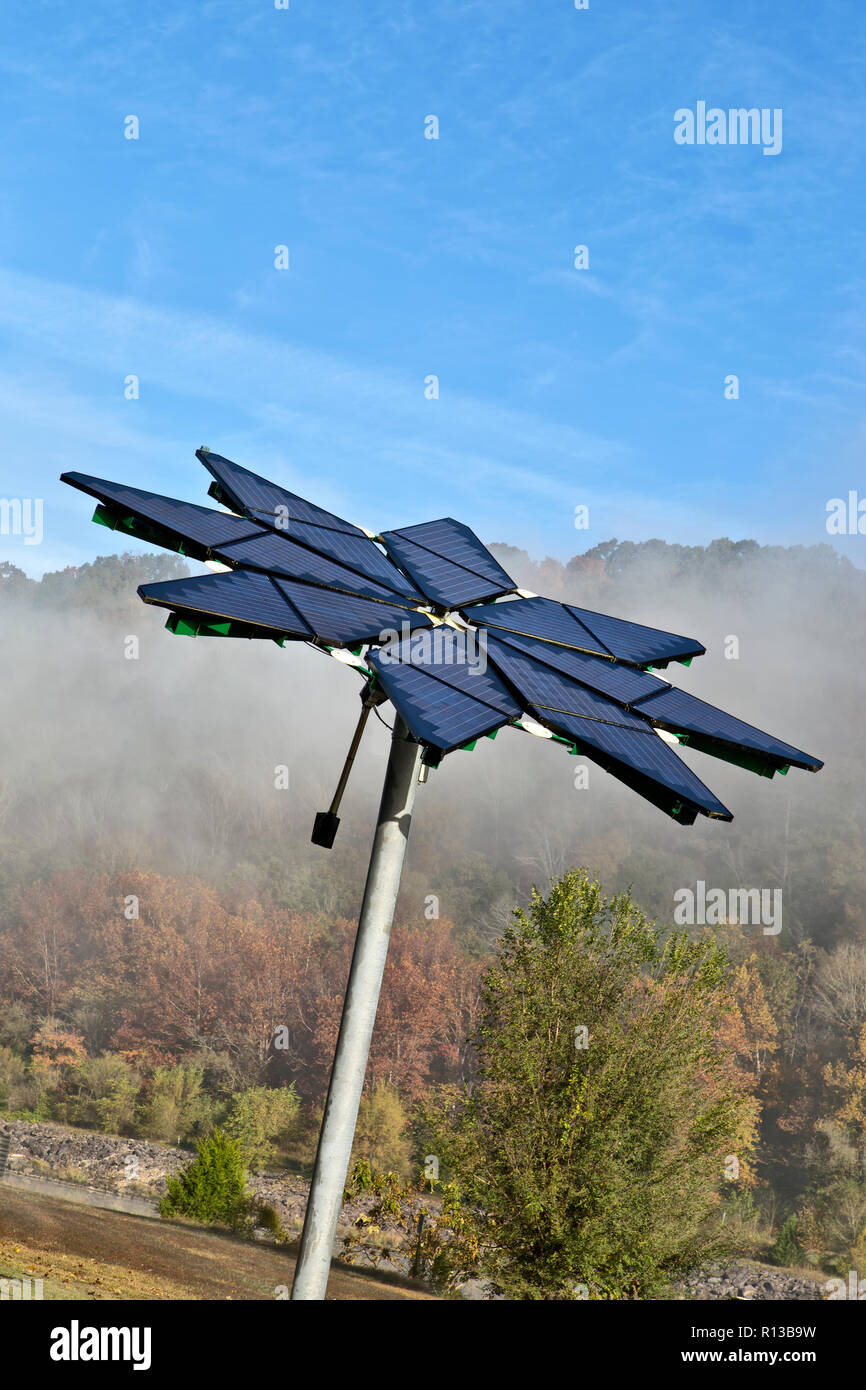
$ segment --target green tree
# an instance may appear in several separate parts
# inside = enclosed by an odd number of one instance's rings
[[[158,1066],[154,1069],[141,1110],[138,1128],[142,1136],[166,1142],[179,1142],[192,1131],[202,1111],[202,1071],[197,1067],[180,1065],[174,1067]]]
[[[300,1110],[300,1103],[293,1085],[280,1088],[254,1087],[235,1095],[224,1127],[225,1133],[235,1140],[245,1162],[254,1167],[264,1167],[276,1161],[298,1135]]]
[[[366,1158],[372,1169],[395,1172],[404,1177],[408,1177],[411,1166],[411,1142],[407,1135],[407,1115],[397,1089],[382,1080],[361,1098],[353,1148],[353,1163]]]
[[[116,1054],[106,1053],[101,1056],[84,1060],[73,1071],[69,1081],[70,1090],[77,1093],[69,1104],[69,1116],[72,1123],[117,1134],[131,1132],[134,1121],[136,1097],[141,1079],[126,1059]]]
[[[522,1299],[574,1298],[576,1285],[585,1285],[591,1298],[649,1296],[713,1249],[712,1227],[727,1154],[736,1153],[748,1100],[735,1064],[715,1036],[730,1006],[726,957],[712,940],[690,941],[683,933],[664,937],[625,893],[607,899],[583,871],[570,871],[554,884],[547,898],[534,891],[528,913],[519,910],[482,985],[481,1013],[473,1038],[480,1057],[479,1083],[469,1092],[447,1094],[426,1109],[427,1136],[463,1207],[475,1211],[480,1233],[480,1267],[505,1296]]]
[[[783,1223],[776,1239],[769,1252],[769,1258],[772,1263],[781,1266],[794,1266],[802,1263],[803,1251],[798,1238],[798,1220],[796,1215],[791,1215]]]
[[[198,1155],[179,1175],[168,1180],[167,1193],[160,1203],[160,1215],[164,1217],[183,1215],[204,1223],[225,1223],[235,1228],[248,1224],[252,1204],[245,1193],[247,1173],[237,1143],[218,1129],[197,1144]]]

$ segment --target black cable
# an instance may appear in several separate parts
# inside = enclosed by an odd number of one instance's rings
[[[384,726],[388,729],[393,732],[393,725],[388,725],[386,721],[382,717],[379,713],[377,706],[373,706],[373,711],[376,716]]]

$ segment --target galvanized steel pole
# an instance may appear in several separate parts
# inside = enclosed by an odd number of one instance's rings
[[[395,724],[329,1088],[320,1135],[291,1298],[295,1300],[324,1300],[372,1035],[420,769],[421,746],[411,738],[399,715]]]

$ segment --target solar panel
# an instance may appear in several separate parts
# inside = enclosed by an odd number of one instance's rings
[[[444,518],[437,521],[384,532],[382,538],[387,551],[431,600],[443,609],[454,609],[466,604],[512,592],[515,584],[470,528],[450,518]]]
[[[499,728],[522,713],[521,707],[498,676],[488,667],[485,671],[461,659],[460,640],[452,630],[439,627],[410,639],[370,653],[369,662],[380,684],[413,734],[429,746],[444,754]]]
[[[116,509],[117,529],[125,529],[130,534],[142,534],[133,523],[140,520],[152,526],[159,537],[156,542],[198,559],[208,558],[219,545],[263,532],[247,519],[230,515],[211,509],[75,472],[61,474],[62,480]]]
[[[647,719],[673,733],[686,735],[687,743],[723,757],[726,749],[737,748],[758,754],[777,767],[791,765],[814,771],[824,766],[819,760],[763,732],[687,693],[671,687],[666,691],[643,700],[637,708]],[[706,736],[707,743],[689,737],[694,734]]]
[[[146,603],[164,607],[206,622],[210,625],[234,621],[249,627],[260,628],[262,637],[287,636],[310,640],[316,634],[270,578],[262,573],[239,571],[152,583],[139,586],[138,594]]]
[[[592,720],[600,720],[623,727],[645,731],[648,727],[646,720],[542,663],[488,634],[486,646],[490,661],[520,697],[524,706],[530,706],[536,712],[557,711]]]
[[[275,577],[272,582],[290,601],[320,640],[329,645],[348,646],[370,642],[385,642],[393,639],[393,635],[433,625],[429,615],[415,611],[346,594],[338,593]]]
[[[412,737],[440,756],[527,714],[562,740],[573,744],[643,796],[686,824],[699,813],[730,820],[730,814],[655,730],[663,730],[691,746],[767,776],[793,765],[815,771],[823,765],[810,755],[673,687],[642,669],[700,655],[705,649],[697,640],[541,597],[513,598],[514,582],[471,529],[449,517],[382,533],[385,554],[363,529],[205,448],[196,452],[213,477],[210,494],[241,515],[231,515],[79,473],[64,473],[63,480],[99,499],[96,519],[114,528],[197,559],[218,559],[232,568],[225,574],[141,586],[143,600],[170,609],[172,630],[212,635],[290,638],[332,647],[371,648],[361,660],[377,699],[391,698]],[[423,609],[462,614],[469,631],[450,619],[441,624]]]
[[[690,812],[701,813],[713,818],[731,821],[734,817],[667,744],[646,725],[643,730],[626,729],[598,721],[577,718],[571,715],[539,711],[542,721],[557,732],[574,740],[579,753],[584,753],[648,800],[686,823]]]
[[[543,666],[548,666],[627,707],[636,701],[670,688],[668,683],[635,667],[620,664],[537,638],[532,638],[502,629],[496,629],[496,641],[524,653]]]
[[[215,479],[227,502],[237,510],[268,526],[285,529],[284,523],[303,522],[363,538],[365,533],[358,527],[231,461],[207,450],[199,449],[195,454]]]
[[[287,578],[300,580],[368,597],[409,604],[410,600],[397,597],[394,592],[346,566],[340,565],[319,553],[273,533],[264,531],[251,539],[241,540],[221,546],[218,551],[219,558],[229,563],[247,566]]]
[[[289,539],[352,569],[395,593],[421,601],[421,595],[360,528],[220,456],[200,450],[196,454],[216,479],[217,496],[282,539]]]
[[[383,554],[372,540],[364,536],[352,536],[333,530],[295,522],[287,534],[294,540],[355,570],[399,595],[413,598],[417,602],[429,602],[423,596],[424,590],[412,582]]]
[[[619,659],[640,664],[666,664],[673,659],[689,659],[704,654],[706,649],[696,640],[621,619],[607,616],[568,604],[565,608]]]
[[[491,628],[500,628],[512,632],[541,639],[613,659],[612,653],[560,602],[540,597],[534,597],[460,608],[467,621]]]

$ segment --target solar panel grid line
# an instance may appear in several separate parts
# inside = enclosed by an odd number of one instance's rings
[[[65,473],[61,479],[110,506],[128,510],[142,519],[209,550],[217,548],[220,544],[255,538],[268,532],[248,519],[161,495],[77,473]]]
[[[733,819],[732,814],[666,742],[655,735],[648,739],[639,735],[635,730],[618,728],[598,721],[576,721],[574,716],[560,714],[546,720],[557,731],[573,738],[582,751],[587,745],[609,756],[644,777],[657,780],[670,791],[698,808],[702,813],[723,819]]]
[[[394,592],[409,596],[419,601],[423,598],[423,594],[386,555],[381,552],[374,542],[365,536],[348,536],[342,533],[300,523],[292,527],[288,533],[277,530],[276,534],[288,538],[317,552],[325,554],[336,562],[356,570]]]
[[[222,457],[197,451],[197,455],[231,500],[244,512],[254,511],[267,532],[309,548],[351,568],[395,592],[421,600],[422,594],[413,591],[405,576],[361,529]]]
[[[432,556],[445,559],[483,580],[497,582],[503,579],[509,587],[514,588],[514,582],[474,534],[470,532],[472,538],[484,553],[483,556],[466,540],[464,550],[452,542],[457,538],[452,533],[446,538],[451,542],[454,553],[445,556],[420,539],[418,535],[410,535],[409,531],[421,532],[432,537],[435,533],[433,528],[439,528],[442,522],[421,523],[418,527],[400,528],[387,534],[395,534],[426,551]],[[442,520],[454,528],[459,528],[461,524],[448,517]],[[476,567],[483,558],[488,561],[487,572]],[[457,558],[458,554],[465,554],[467,558]]]
[[[371,662],[377,671],[392,665],[411,666],[431,680],[437,680],[451,689],[457,690],[480,704],[485,704],[498,713],[505,713],[511,718],[518,717],[523,707],[509,692],[507,686],[488,671],[472,674],[470,667],[458,663],[449,665],[441,662],[420,662],[410,656],[400,657],[393,663],[389,659],[389,649],[385,646],[372,655]]]
[[[489,589],[490,581],[484,576],[452,560],[437,554],[404,537],[400,537],[397,553],[408,557],[410,561],[414,552],[421,551],[419,559],[430,558],[424,562],[426,574],[434,578],[445,578],[449,576],[473,580]],[[382,534],[386,544],[393,543],[393,533],[387,532]],[[459,572],[455,576],[454,571]]]
[[[461,604],[476,598],[491,598],[500,591],[496,586],[448,560],[438,557],[430,558],[424,551],[419,558],[418,548],[402,539],[396,539],[387,532],[382,537],[390,556],[437,607],[443,610],[454,610]]]
[[[627,724],[612,718],[605,719],[600,716],[543,704],[536,701],[532,703],[535,709],[546,711],[550,713],[556,713],[567,714],[574,718],[584,719],[590,722],[608,724],[614,727],[626,728],[636,733],[657,736],[651,724],[645,724],[643,728],[637,728],[632,724]]]
[[[253,626],[260,626],[274,632],[308,638],[316,634],[288,598],[280,593],[269,576],[249,571],[233,571],[229,574],[201,576],[159,582],[139,586],[138,593],[146,603],[224,621],[238,621]]]
[[[822,765],[819,760],[789,744],[686,692],[672,687],[642,701],[639,708],[642,715],[672,732],[684,734],[697,733],[705,735],[723,745],[738,747],[774,760],[781,764],[792,764],[808,770],[817,770]]]
[[[438,605],[453,609],[463,604],[495,597],[514,590],[514,583],[471,529],[451,518],[442,518],[436,521],[382,532],[382,539],[388,553]]]
[[[488,636],[487,645],[488,658],[521,699],[548,708],[581,715],[641,730],[650,729],[647,721],[600,694],[570,679],[551,667],[541,665],[524,653],[497,641],[496,637]]]
[[[695,656],[704,654],[706,649],[696,640],[644,625],[587,610],[576,605],[565,604],[566,609],[613,652],[620,660],[632,660],[641,664],[652,661],[654,657],[661,660],[676,659],[681,656]]]
[[[419,740],[439,752],[448,753],[508,723],[512,716],[445,683],[431,678],[430,673],[407,663],[402,663],[396,668],[380,669],[376,653],[372,653],[370,661],[392,703],[409,728]]]
[[[272,575],[272,581],[297,609],[319,638],[330,645],[349,646],[361,641],[383,641],[383,634],[399,630],[405,625],[408,630],[432,626],[430,615],[389,605],[384,602],[348,594],[340,594],[311,585],[304,585]]]
[[[386,587],[315,551],[286,538],[278,538],[274,533],[265,531],[254,537],[232,541],[219,549],[219,556],[237,565],[280,574],[285,577],[316,584],[344,592],[407,606],[411,605],[410,597],[395,593]]]
[[[303,519],[322,527],[360,536],[365,535],[360,528],[330,512],[222,456],[198,449],[195,455],[222,487],[232,494],[243,511],[254,506],[264,514],[282,518],[283,512],[277,509],[284,505],[297,508],[298,520]]]
[[[496,641],[525,653],[537,661],[600,693],[632,710],[643,700],[671,688],[669,683],[638,668],[552,643],[501,629],[496,631]]]
[[[476,624],[491,627],[500,627],[527,637],[533,637],[602,657],[614,663],[618,658],[560,602],[539,597],[497,604],[493,603],[461,608],[464,617]]]

